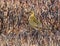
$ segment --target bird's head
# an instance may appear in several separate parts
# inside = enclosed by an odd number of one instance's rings
[[[33,16],[34,16],[34,11],[30,11],[30,15]]]

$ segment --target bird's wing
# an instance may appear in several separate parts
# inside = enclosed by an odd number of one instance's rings
[[[36,24],[40,24],[39,23],[36,17],[34,17],[33,20]]]
[[[37,26],[37,25],[33,20],[29,20],[29,24],[33,26]]]

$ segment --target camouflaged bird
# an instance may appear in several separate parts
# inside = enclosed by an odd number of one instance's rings
[[[40,30],[38,29],[41,29],[42,25],[42,24],[36,17],[34,13],[34,11],[29,12],[31,13],[28,20],[30,25],[31,25],[32,28]]]

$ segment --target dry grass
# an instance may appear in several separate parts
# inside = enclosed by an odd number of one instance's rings
[[[60,46],[60,1],[58,0],[0,0],[0,46]],[[39,18],[42,23],[42,27],[43,25],[41,32],[40,30],[36,30],[32,28],[29,24],[28,20],[29,16],[29,13],[27,12],[31,11],[32,9],[34,11],[37,18]]]

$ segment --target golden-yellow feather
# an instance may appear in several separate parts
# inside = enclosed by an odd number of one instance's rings
[[[34,13],[34,11],[31,11],[31,15],[30,15],[28,20],[30,25],[31,25],[31,27],[35,29],[36,28],[41,28],[38,26],[42,23],[38,21]]]

